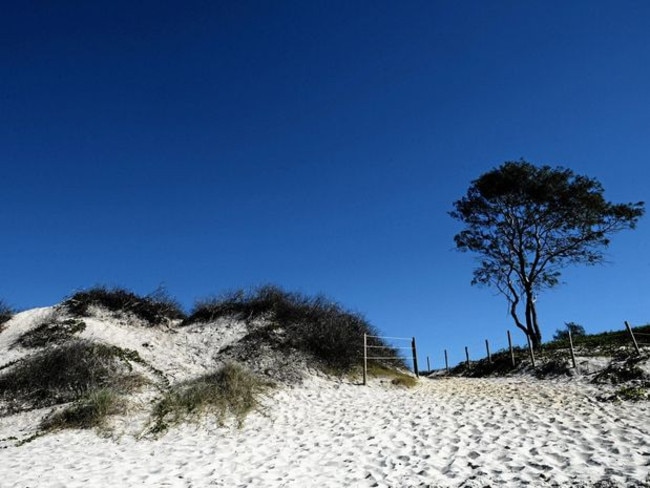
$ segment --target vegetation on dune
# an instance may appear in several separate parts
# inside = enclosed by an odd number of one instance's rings
[[[268,285],[249,292],[239,291],[227,294],[220,297],[198,302],[184,324],[208,322],[224,317],[233,317],[249,321],[264,317],[269,323],[252,331],[242,342],[271,344],[275,349],[291,349],[310,354],[330,370],[344,372],[361,363],[363,352],[363,335],[377,336],[377,331],[361,315],[345,310],[337,303],[322,296],[310,297],[297,293],[286,292],[279,287]],[[405,366],[398,358],[397,352],[375,337],[371,337],[368,344],[385,346],[384,352],[386,356],[396,358],[397,366]]]
[[[162,293],[141,297],[125,289],[97,287],[76,293],[15,339],[11,347],[37,349],[32,354],[0,366],[0,416],[38,408],[55,407],[41,422],[39,435],[52,430],[71,428],[104,428],[110,416],[125,411],[125,395],[149,384],[158,387],[162,396],[153,408],[151,433],[159,433],[176,424],[195,419],[206,413],[215,415],[220,424],[230,417],[241,425],[248,413],[260,406],[260,396],[273,385],[252,370],[292,382],[304,373],[303,368],[312,366],[329,374],[342,374],[358,371],[363,359],[363,335],[378,336],[377,332],[361,315],[343,309],[339,304],[322,296],[313,297],[287,292],[276,286],[266,286],[247,292],[240,291],[197,303],[190,317],[185,317],[176,301]],[[76,336],[87,327],[82,317],[90,315],[94,306],[116,314],[136,317],[152,326],[183,318],[182,325],[210,322],[222,318],[234,318],[247,323],[247,335],[215,353],[227,364],[215,372],[172,386],[164,373],[144,361],[136,351],[80,339]],[[385,361],[370,361],[370,375],[387,378],[395,385],[412,386],[416,379],[400,370],[406,369],[404,362],[392,348],[375,337],[369,337],[369,345],[381,346]],[[235,361],[249,365],[250,371]],[[291,370],[285,375],[283,367]]]
[[[0,332],[4,331],[4,324],[10,320],[14,316],[15,312],[13,309],[2,300],[0,300]]]
[[[54,412],[42,420],[40,426],[45,431],[50,431],[64,429],[82,429],[101,428],[105,426],[109,416],[123,413],[125,409],[125,402],[121,395],[115,390],[108,388],[104,388],[98,390],[92,391],[74,403],[58,411]]]
[[[594,382],[607,383],[619,383],[642,378],[644,373],[635,365],[640,361],[644,360],[647,356],[636,357],[632,355],[634,350],[629,332],[625,330],[621,330],[592,334],[580,333],[572,338],[576,356],[589,357],[605,356],[615,358],[611,365],[594,377]],[[564,335],[556,333],[558,339],[545,343],[534,353],[538,364],[534,374],[540,377],[570,375],[572,372],[568,334]],[[491,354],[491,361],[487,358],[471,361],[468,369],[466,362],[461,362],[450,370],[450,374],[474,377],[481,377],[495,375],[506,375],[517,369],[513,366],[509,349],[504,349]],[[524,365],[530,365],[530,354],[527,348],[514,346],[513,350],[517,367]],[[650,324],[633,328],[634,333],[650,335]]]
[[[574,339],[587,335],[583,326],[572,322],[567,322],[564,329],[557,329],[553,337],[553,341],[569,341],[570,336]]]
[[[121,288],[109,288],[102,286],[98,286],[74,294],[63,302],[63,306],[73,315],[82,317],[89,316],[91,307],[100,307],[112,312],[131,314],[136,317],[151,325],[157,325],[184,318],[185,314],[178,302],[161,289],[147,296],[139,296],[128,290]]]
[[[7,413],[55,405],[75,401],[98,390],[109,388],[125,392],[142,385],[145,381],[141,376],[134,373],[123,350],[116,347],[85,341],[73,341],[60,346],[45,349],[16,362],[0,375],[0,398],[3,402]]]
[[[616,331],[610,331],[594,334],[589,334],[579,335],[573,338],[573,343],[577,354],[584,356],[610,356],[622,358],[628,357],[632,348],[632,343],[630,335],[628,331],[624,329]],[[548,342],[543,345],[542,352],[548,354],[552,354],[559,351],[567,350],[571,347],[567,336],[561,339]],[[634,332],[640,334],[650,334],[650,324],[633,328]]]
[[[272,385],[256,376],[239,365],[234,363],[228,363],[215,372],[173,386],[154,407],[152,433],[160,433],[179,423],[198,418],[202,414],[208,413],[216,415],[219,423],[223,424],[226,418],[230,415],[241,425],[248,413],[259,406],[259,397]]]
[[[418,380],[414,375],[406,373],[402,370],[374,362],[369,362],[367,372],[369,377],[384,378],[388,378],[392,384],[397,386],[412,387],[416,385]]]
[[[21,335],[12,345],[12,347],[37,348],[41,348],[53,345],[59,345],[71,340],[79,333],[86,329],[86,324],[82,320],[74,319],[68,319],[60,320],[56,314],[47,318],[43,323]]]

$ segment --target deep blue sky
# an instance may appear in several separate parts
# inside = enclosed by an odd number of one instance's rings
[[[470,287],[473,257],[453,251],[453,236],[460,227],[446,214],[475,178],[505,161],[523,158],[537,164],[561,165],[600,180],[610,201],[623,202],[647,200],[650,170],[650,4],[645,1],[437,1],[113,2],[5,2],[0,19],[0,159],[3,183],[0,193],[0,297],[19,309],[55,304],[75,290],[97,284],[120,285],[145,294],[162,284],[188,308],[195,300],[230,289],[272,283],[309,294],[321,292],[362,313],[386,334],[418,337],[421,353],[440,365],[444,347],[459,361],[465,345],[480,355],[485,337],[503,348],[508,327],[521,344],[523,337],[512,325],[504,299],[488,289]],[[566,321],[578,322],[591,332],[650,322],[648,299],[650,288],[650,225],[643,219],[635,231],[614,235],[607,267],[566,269],[564,285],[539,297],[540,320],[547,339]]]

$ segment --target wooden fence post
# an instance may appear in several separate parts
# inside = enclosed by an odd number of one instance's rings
[[[447,375],[449,375],[449,368],[448,357],[448,353],[446,349],[444,351],[445,363],[445,367]]]
[[[485,341],[487,353],[488,363],[491,364],[492,364],[492,359],[489,344],[488,340],[486,339]]]
[[[416,344],[415,337],[413,337],[412,340],[412,349],[413,359],[414,371],[416,378],[419,378],[419,373],[418,369],[417,356]]]
[[[364,333],[363,343],[364,349],[364,353],[363,372],[363,385],[367,385],[367,335],[368,334]]]
[[[571,357],[573,368],[577,368],[573,343],[571,330],[569,327],[568,331],[568,335],[570,348]]]
[[[512,366],[514,368],[516,365],[514,351],[512,343],[511,334],[509,330],[508,329],[507,334],[508,340],[510,353]]]
[[[625,321],[625,325],[632,339],[636,352],[637,355],[640,355],[640,349],[637,342],[631,327],[627,321]]]
[[[535,357],[532,345],[532,343],[529,336],[527,334],[527,340],[529,352],[533,368],[534,367],[536,367]]]
[[[470,360],[468,348],[469,347],[465,346],[466,360],[467,368],[470,368]]]

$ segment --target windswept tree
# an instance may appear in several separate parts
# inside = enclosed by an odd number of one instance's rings
[[[537,166],[523,160],[514,162],[506,162],[499,167],[482,175],[472,183],[464,197],[454,203],[454,209],[450,215],[464,224],[465,228],[454,237],[457,250],[478,253],[478,267],[474,270],[472,284],[493,286],[508,299],[510,313],[517,327],[523,331],[536,348],[541,344],[542,336],[537,316],[536,299],[540,292],[558,285],[562,268],[572,264],[594,265],[602,262],[611,234],[626,229],[633,229],[644,212],[644,203],[614,204],[605,200],[603,187],[598,181],[561,167]],[[518,308],[523,303],[523,314]]]

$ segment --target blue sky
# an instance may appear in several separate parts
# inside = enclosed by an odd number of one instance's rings
[[[198,299],[232,289],[270,283],[309,294],[322,293],[363,314],[387,335],[417,336],[421,354],[440,366],[445,347],[455,362],[463,358],[463,346],[480,356],[486,337],[496,348],[505,346],[507,328],[521,344],[524,336],[513,327],[504,299],[489,289],[470,287],[473,257],[453,251],[453,235],[461,228],[447,214],[476,177],[508,160],[523,158],[537,164],[561,165],[602,181],[608,199],[617,202],[646,200],[650,178],[650,4],[643,1],[350,2],[346,1],[220,2],[34,2],[6,3],[0,21],[0,160],[4,184],[0,196],[0,298],[21,309],[54,304],[73,292],[96,284],[120,285],[145,294],[162,285],[188,308]],[[614,235],[606,267],[566,269],[564,285],[539,297],[541,330],[548,339],[567,320],[582,324],[590,333],[649,322],[650,227],[644,218],[636,230]]]

